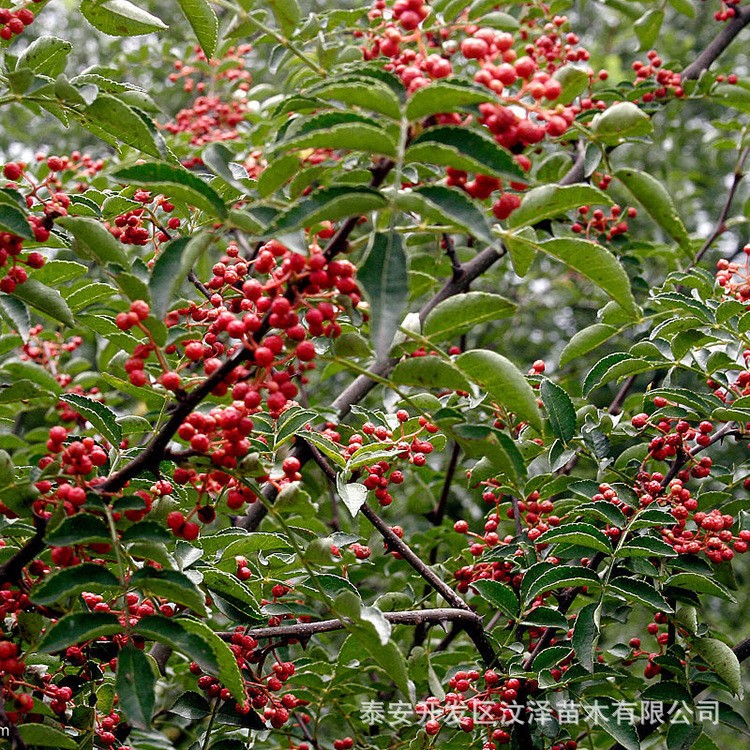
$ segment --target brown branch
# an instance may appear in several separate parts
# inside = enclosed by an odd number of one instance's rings
[[[689,266],[687,270],[691,269],[698,265],[715,240],[725,232],[726,228],[725,224],[729,214],[730,209],[740,183],[744,176],[744,167],[750,152],[750,146],[746,146],[740,153],[733,174],[733,179],[725,201],[719,216],[712,232],[707,238]]]
[[[195,273],[193,269],[191,269],[188,274],[188,279],[198,291],[208,299],[212,296],[210,291],[198,278]]]
[[[20,582],[22,576],[23,568],[45,549],[44,537],[48,521],[35,515],[34,519],[35,533],[13,556],[0,566],[0,585],[10,582]]]
[[[389,623],[415,626],[424,623],[458,622],[473,625],[481,624],[479,616],[471,610],[465,610],[450,608],[435,608],[422,610],[409,610],[383,613],[385,618]],[[346,628],[346,623],[339,619],[331,619],[308,623],[298,623],[271,627],[250,629],[245,634],[259,640],[262,639],[303,640],[319,634],[341,630]],[[234,633],[229,632],[221,634],[224,638],[230,638]]]
[[[683,70],[681,75],[683,80],[693,80],[698,78],[703,71],[708,69],[713,63],[728,47],[735,38],[750,22],[750,5],[743,8],[734,7],[735,17],[724,26],[704,50],[696,57],[694,61]]]

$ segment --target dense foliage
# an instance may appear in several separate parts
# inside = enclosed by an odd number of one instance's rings
[[[179,0],[170,8],[119,0],[83,0],[78,9],[4,1],[0,10],[3,175],[0,214],[0,742],[9,747],[231,750],[466,747],[488,750],[715,750],[750,735],[742,704],[750,529],[750,203],[743,179],[750,148],[750,77],[741,43],[750,12],[739,0],[607,3],[385,0],[359,7],[298,6],[297,0]]]

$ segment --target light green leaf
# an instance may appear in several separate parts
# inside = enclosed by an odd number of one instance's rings
[[[114,263],[125,269],[131,268],[131,263],[123,245],[98,221],[92,218],[84,217],[69,217],[58,219],[57,224],[71,233],[76,241],[75,249],[85,258],[94,258],[101,264]]]
[[[582,329],[575,334],[573,336],[566,345],[560,355],[560,366],[562,367],[593,350],[611,338],[617,333],[618,329],[613,326],[601,323],[597,323]]]
[[[472,291],[443,300],[434,307],[425,318],[422,332],[425,337],[437,342],[454,339],[475,327],[494,320],[512,316],[517,308],[516,304],[505,298],[488,292]]]
[[[396,383],[404,385],[417,386],[433,389],[443,390],[447,389],[463,391],[471,391],[471,385],[462,372],[450,362],[436,356],[426,356],[408,358],[397,364],[391,375],[391,380]]]
[[[208,0],[178,0],[179,5],[191,26],[207,58],[212,58],[217,46],[219,26],[217,17]]]
[[[162,154],[152,131],[141,116],[132,108],[116,97],[100,92],[96,99],[84,109],[79,119],[84,126],[91,129],[96,135],[109,136],[109,140],[119,141],[156,158],[161,158]]]
[[[727,683],[737,696],[741,699],[744,693],[742,683],[740,665],[737,657],[733,650],[722,641],[714,638],[699,638],[694,642],[697,652],[710,667]]]
[[[57,37],[45,35],[37,38],[22,52],[18,59],[16,69],[28,68],[39,74],[55,77],[64,70],[67,57],[72,48],[71,43]]]
[[[649,135],[653,130],[653,125],[650,116],[633,103],[628,101],[615,103],[599,114],[595,116],[591,122],[591,128],[594,136],[597,140],[606,145],[617,145],[629,139]]]
[[[655,178],[649,174],[633,169],[620,169],[615,172],[614,176],[640,204],[654,221],[675,241],[680,245],[687,257],[692,258],[687,230],[671,197],[662,184]]]
[[[82,0],[80,7],[80,12],[89,23],[100,31],[111,36],[133,36],[165,30],[169,27],[160,19],[137,6],[127,0]]]
[[[459,356],[456,360],[457,367],[488,393],[490,399],[506,407],[520,418],[527,421],[540,432],[542,428],[542,421],[535,394],[525,377],[512,362],[502,355],[488,350],[471,350]]]
[[[585,205],[613,205],[613,201],[606,193],[590,185],[573,185],[565,186],[550,184],[534,188],[524,194],[521,204],[517,210],[512,213],[509,219],[509,225],[514,228],[536,224],[546,219],[550,219],[565,215],[570,211]]]
[[[407,118],[412,121],[440,113],[454,112],[472,105],[495,100],[495,95],[483,87],[456,79],[442,79],[415,91],[409,100],[406,110]]]
[[[537,538],[536,543],[543,544],[573,544],[597,550],[608,555],[612,552],[611,544],[604,533],[591,524],[580,522],[572,522],[550,529]]]

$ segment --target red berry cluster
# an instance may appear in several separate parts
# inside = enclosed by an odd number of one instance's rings
[[[202,50],[196,46],[194,59],[187,62],[176,60],[174,64],[175,71],[168,76],[171,82],[182,81],[183,89],[189,93],[196,92],[200,94],[191,105],[180,110],[172,121],[164,126],[165,130],[174,135],[182,133],[188,134],[190,145],[199,146],[216,141],[235,140],[240,134],[238,127],[243,121],[248,111],[248,105],[243,95],[249,90],[251,83],[251,73],[245,69],[247,54],[253,49],[249,44],[228,48],[222,59],[207,60]],[[225,93],[215,93],[222,83],[228,83],[230,87],[229,96]],[[190,166],[197,166],[202,162],[197,157],[190,161]],[[207,80],[197,80],[205,75]]]
[[[680,74],[662,67],[663,62],[655,50],[650,50],[647,54],[647,62],[637,60],[633,62],[632,67],[636,74],[637,82],[644,82],[648,81],[653,84],[653,88],[642,95],[641,100],[646,103],[667,97],[670,93],[674,96],[679,98],[685,95]]]
[[[743,263],[733,262],[723,258],[718,261],[716,277],[717,283],[723,288],[726,295],[733,297],[744,304],[750,304],[750,244],[746,244],[743,249],[745,258]]]
[[[402,409],[397,412],[398,428],[392,429],[383,424],[377,425],[372,422],[365,422],[360,431],[350,436],[347,447],[340,452],[347,461],[366,445],[379,444],[387,451],[393,451],[393,458],[407,461],[417,467],[425,465],[427,456],[434,451],[433,444],[423,438],[437,433],[440,429],[423,417],[412,419],[407,411]],[[391,485],[399,485],[405,480],[402,471],[392,469],[391,462],[384,460],[363,468],[367,475],[362,482],[367,489],[373,491],[381,506],[389,506],[394,499],[387,488]]]
[[[578,209],[579,218],[570,226],[573,232],[579,234],[583,233],[588,238],[596,238],[602,235],[609,240],[628,231],[628,223],[623,217],[623,212],[620,206],[616,205],[611,207],[607,215],[602,209],[595,209],[592,213],[589,206],[583,206]],[[636,218],[638,211],[633,207],[628,207],[625,213],[626,218]]]
[[[721,0],[721,8],[714,13],[714,19],[721,22],[733,19],[738,14],[738,10],[742,0]]]
[[[31,2],[17,10],[12,11],[7,8],[0,8],[0,39],[7,41],[20,34],[35,21],[35,16],[28,6],[35,2],[41,2],[44,0],[31,0]]]
[[[243,674],[246,700],[240,703],[235,700],[228,689],[222,686],[219,680],[209,675],[203,674],[198,664],[191,662],[190,671],[198,677],[198,687],[210,698],[219,698],[241,715],[245,715],[252,710],[263,710],[263,719],[273,727],[278,729],[289,721],[292,711],[304,705],[306,701],[299,699],[292,693],[288,692],[280,696],[275,695],[283,690],[286,682],[294,675],[296,668],[292,662],[278,660],[273,663],[268,674],[263,675],[262,668],[265,658],[265,651],[258,648],[258,642],[250,636],[245,634],[245,628],[238,626],[229,638],[229,645]]]

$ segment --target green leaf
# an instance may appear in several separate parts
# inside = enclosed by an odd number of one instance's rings
[[[127,184],[143,186],[155,193],[161,193],[171,198],[184,202],[219,218],[225,218],[227,212],[223,199],[214,189],[194,174],[182,168],[162,162],[140,164],[122,169],[114,174],[114,178]]]
[[[162,249],[154,264],[149,282],[152,314],[160,320],[164,317],[171,304],[175,302],[179,290],[185,281],[190,271],[212,243],[213,239],[210,233],[204,232],[188,237],[181,237],[166,244]]]
[[[278,421],[274,442],[274,450],[276,450],[298,432],[306,425],[310,425],[317,419],[318,415],[315,411],[298,408],[289,408],[280,417]]]
[[[488,393],[490,399],[516,413],[519,418],[529,422],[534,428],[541,432],[542,428],[542,420],[537,404],[536,395],[524,376],[512,362],[502,355],[488,350],[472,350],[460,355],[456,360],[456,366]]]
[[[60,750],[76,750],[79,746],[77,742],[74,738],[62,731],[46,724],[36,723],[24,723],[17,726],[16,730],[21,740],[25,743],[27,747],[47,747],[56,748]]]
[[[368,109],[377,112],[395,120],[399,120],[401,115],[401,104],[399,98],[390,86],[373,78],[346,76],[326,81],[307,90],[308,94],[316,97],[338,101],[343,103]]]
[[[707,594],[731,601],[735,601],[735,598],[721,585],[709,577],[696,573],[684,572],[673,575],[665,581],[664,585],[682,588],[697,593],[702,593]]]
[[[422,387],[441,390],[449,389],[467,392],[471,390],[471,385],[462,372],[450,362],[436,356],[427,356],[408,358],[397,364],[390,377],[393,382],[398,384]]]
[[[192,618],[180,618],[179,622],[183,628],[189,632],[197,635],[209,644],[219,667],[218,676],[223,684],[237,701],[241,703],[245,700],[244,682],[234,654],[226,643],[206,624]]]
[[[65,67],[67,56],[72,49],[72,43],[56,37],[44,35],[34,40],[20,55],[16,65],[16,69],[28,68],[36,73],[53,77],[62,72]]]
[[[645,210],[648,214],[674,241],[678,243],[687,257],[692,259],[688,232],[670,195],[660,182],[649,174],[633,169],[621,169],[614,172],[614,177],[620,181],[630,194]]]
[[[215,676],[219,675],[219,664],[212,646],[212,641],[208,641],[198,633],[193,633],[184,627],[185,618],[167,618],[160,615],[152,615],[141,618],[134,627],[134,633],[148,639],[160,642],[181,653],[197,663],[205,671]]]
[[[305,227],[310,227],[324,220],[335,221],[345,218],[361,215],[384,208],[387,204],[385,197],[376,190],[363,187],[334,186],[318,190],[278,216],[265,233],[270,236]]]
[[[383,360],[388,354],[391,344],[400,324],[408,300],[408,282],[407,263],[400,235],[394,231],[387,234],[377,233],[374,237],[370,250],[364,263],[358,271],[358,277],[369,300],[371,308],[370,335],[377,358]]]
[[[621,546],[617,553],[616,557],[673,557],[677,554],[671,546],[658,537],[650,536],[639,536],[629,538],[626,543]]]
[[[116,420],[116,415],[110,408],[98,401],[79,394],[64,394],[60,399],[72,405],[113,447],[118,448],[122,439],[122,429]]]
[[[121,540],[122,544],[128,544],[138,542],[168,542],[172,540],[172,536],[164,526],[154,521],[141,521],[134,524],[122,533]]]
[[[235,576],[217,569],[202,569],[203,579],[203,584],[211,591],[225,599],[236,609],[240,610],[247,620],[258,622],[264,619],[257,602],[249,588]]]
[[[86,217],[68,217],[58,219],[57,224],[71,233],[77,242],[75,248],[84,258],[94,258],[101,264],[114,263],[127,270],[132,266],[123,246],[99,221]]]
[[[152,662],[144,652],[136,648],[131,644],[127,644],[119,653],[117,659],[117,670],[115,684],[115,690],[119,700],[119,706],[129,723],[136,727],[143,729],[150,729],[151,721],[155,704],[155,692],[156,678],[152,666]]]
[[[8,203],[0,203],[0,230],[14,234],[26,239],[33,240],[34,236],[26,217],[25,213],[17,207]]]
[[[428,185],[421,188],[401,190],[397,196],[397,205],[403,211],[416,213],[427,219],[453,226],[465,231],[488,244],[494,241],[485,215],[475,202],[459,189],[436,185]]]
[[[268,4],[272,10],[273,14],[283,33],[288,36],[292,35],[300,21],[301,15],[301,10],[296,0],[268,0]]]
[[[623,596],[630,603],[636,602],[645,606],[655,611],[661,611],[669,613],[674,611],[672,607],[662,595],[657,591],[653,585],[631,577],[619,577],[610,581],[607,587],[607,592],[613,591]]]
[[[613,205],[612,199],[605,193],[597,188],[587,185],[575,185],[565,186],[549,184],[534,188],[525,193],[519,208],[510,215],[509,225],[514,228],[536,224],[546,219],[550,219],[565,215],[570,211],[585,205]]]
[[[284,185],[294,176],[300,171],[300,158],[294,154],[288,154],[276,159],[272,160],[259,176],[257,186],[259,194],[262,198],[266,198]]]
[[[456,169],[500,177],[523,178],[524,173],[510,153],[501,147],[488,135],[480,131],[456,126],[440,126],[427,129],[414,139],[406,150],[404,159],[405,163],[425,163],[452,167]]]
[[[108,94],[100,93],[94,101],[83,110],[81,118],[82,124],[87,127],[91,126],[94,133],[103,137],[108,136],[156,158],[161,158],[162,155],[152,131],[141,116],[132,108],[117,98]]]
[[[665,15],[662,9],[652,8],[645,13],[633,24],[633,28],[640,43],[640,50],[646,50],[653,47],[659,35]]]
[[[544,649],[537,654],[534,658],[532,664],[533,669],[539,672],[545,669],[548,669],[557,665],[565,659],[569,657],[571,650],[571,646],[552,646]]]
[[[511,618],[517,618],[520,606],[516,592],[510,587],[498,581],[490,579],[483,579],[472,582],[471,586],[481,597],[491,605],[499,609]]]
[[[583,384],[583,394],[586,396],[596,388],[608,382],[631,375],[650,371],[659,367],[659,363],[637,358],[621,352],[616,352],[605,357],[592,367],[586,375]]]
[[[63,519],[61,523],[47,533],[45,541],[49,546],[64,546],[94,542],[107,542],[111,541],[109,528],[104,521],[90,514],[80,513]]]
[[[80,12],[89,23],[100,31],[111,36],[132,36],[151,33],[169,28],[160,19],[135,5],[127,0],[82,0],[80,7]]]
[[[530,243],[536,249],[554,258],[588,279],[605,292],[633,318],[640,317],[640,310],[633,296],[628,275],[614,254],[602,245],[587,240],[574,238],[562,238]],[[513,239],[517,242],[528,242],[517,234]]]
[[[743,696],[743,690],[740,666],[737,656],[731,648],[723,642],[714,638],[699,638],[693,642],[698,653],[717,675],[723,679],[741,700]]]
[[[285,152],[313,148],[361,151],[395,158],[398,150],[395,142],[386,130],[379,126],[376,121],[350,112],[325,112],[307,117],[300,117],[292,121],[276,149],[284,148]]]
[[[560,368],[593,350],[614,336],[619,331],[613,326],[601,323],[597,323],[587,327],[575,333],[566,345],[560,355]]]
[[[47,370],[41,366],[33,362],[29,362],[9,361],[3,365],[1,371],[10,377],[11,382],[17,382],[23,379],[29,380],[37,384],[46,391],[57,395],[61,394],[62,389],[56,378]]]
[[[29,278],[26,282],[17,286],[13,293],[13,296],[53,319],[62,323],[67,326],[72,327],[76,326],[76,321],[70,309],[58,291],[45,285],[33,278]]]
[[[495,100],[495,95],[483,87],[456,79],[442,79],[415,91],[409,100],[406,109],[407,118],[412,121],[428,117],[436,114],[454,112],[469,106]]]
[[[543,379],[540,388],[540,395],[550,421],[553,434],[565,443],[569,443],[575,434],[577,420],[575,407],[566,391],[558,385],[547,379]]]
[[[597,140],[606,145],[617,145],[630,139],[649,135],[653,130],[653,125],[650,116],[633,103],[626,101],[613,104],[604,111],[594,117],[591,123],[592,133]]]
[[[538,594],[551,590],[566,587],[593,586],[600,586],[600,581],[595,572],[586,567],[569,565],[560,565],[551,567],[538,576],[525,591],[522,584],[522,590],[525,602],[531,602]]]
[[[248,185],[242,182],[241,179],[247,180],[247,173],[245,167],[233,160],[233,153],[222,143],[215,142],[208,145],[203,151],[201,158],[204,164],[225,182],[236,189],[239,193],[244,194],[248,192]],[[238,178],[236,174],[243,174],[244,178]]]
[[[196,612],[205,616],[206,612],[205,605],[205,596],[197,587],[187,575],[178,571],[168,570],[159,570],[150,566],[138,570],[130,579],[130,585],[134,588],[145,591],[153,595],[163,597],[190,608]]]
[[[522,624],[528,624],[537,627],[544,627],[563,628],[567,630],[569,626],[567,617],[557,609],[551,607],[537,606],[530,609],[522,618]]]
[[[611,544],[604,533],[591,524],[580,522],[572,522],[550,529],[537,538],[536,543],[573,544],[597,550],[606,554],[611,554],[612,550]]]
[[[695,18],[696,12],[691,0],[669,0],[669,4],[680,13],[690,18]]]
[[[588,672],[593,672],[596,647],[599,637],[599,602],[593,602],[580,610],[577,616],[573,632],[572,645],[577,659]]]
[[[32,591],[30,597],[33,602],[39,605],[50,605],[85,591],[95,592],[118,587],[120,584],[118,579],[104,566],[92,563],[84,563],[73,567],[58,569],[48,576],[37,586]]]
[[[202,719],[211,714],[211,708],[207,700],[201,695],[193,691],[187,691],[180,696],[171,708],[170,712],[187,719],[194,721]]]
[[[208,0],[178,0],[179,5],[193,30],[199,43],[207,58],[211,58],[214,54],[218,40],[219,23],[217,17]]]
[[[452,340],[478,326],[487,322],[511,316],[515,313],[517,306],[506,298],[487,292],[471,291],[444,300],[436,305],[428,314],[424,322],[422,332],[425,337],[435,341]]]
[[[584,92],[590,86],[589,74],[587,71],[572,65],[565,65],[557,70],[552,77],[561,84],[562,90],[560,95],[555,101],[563,104],[570,104],[573,100]]]
[[[36,648],[41,652],[50,653],[62,650],[72,645],[89,641],[104,636],[114,635],[125,632],[117,616],[109,613],[85,612],[79,612],[66,615],[48,629]]]

